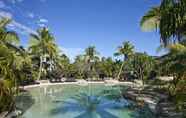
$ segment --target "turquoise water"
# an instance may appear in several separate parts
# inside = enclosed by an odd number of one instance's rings
[[[22,109],[25,113],[19,118],[134,118],[135,111],[130,108],[130,107],[133,103],[132,102],[125,99],[121,96],[121,91],[125,91],[126,87],[120,86],[106,86],[103,84],[92,84],[88,86],[70,85],[60,85],[40,87],[34,88],[29,90],[29,92],[23,93],[17,100],[17,107]]]

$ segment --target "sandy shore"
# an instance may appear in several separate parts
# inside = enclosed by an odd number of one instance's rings
[[[99,84],[114,85],[121,85],[119,84],[123,85],[130,86],[135,86],[137,85],[131,82],[122,82],[116,81],[112,82],[114,81],[107,82],[109,81],[105,82],[107,81],[94,82],[82,81],[78,81],[76,82],[68,82],[54,83],[49,83],[51,82],[46,83],[42,83],[33,85],[28,85],[20,88],[28,89],[38,87],[48,86],[61,85],[73,85],[71,84],[76,85],[82,85],[82,86],[90,84]]]

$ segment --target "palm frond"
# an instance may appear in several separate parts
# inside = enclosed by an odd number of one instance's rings
[[[7,25],[8,24],[11,22],[11,19],[7,18],[3,17],[5,18],[1,18],[0,21],[0,28],[5,28]]]
[[[151,31],[157,29],[159,27],[160,17],[160,8],[159,7],[155,7],[153,8],[145,14],[142,18],[140,22],[141,29],[144,31]]]
[[[7,33],[6,31],[6,37],[5,38],[6,42],[15,44],[19,44],[19,40],[20,41],[18,36],[16,32],[12,31],[8,31]]]

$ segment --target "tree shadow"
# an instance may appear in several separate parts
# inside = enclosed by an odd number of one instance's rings
[[[139,106],[135,108],[134,112],[133,112],[129,115],[133,118],[156,118],[155,115],[150,109],[147,104],[142,105],[144,106]]]
[[[16,100],[16,108],[22,111],[22,113],[26,112],[35,102],[35,101],[29,92],[21,92],[23,93],[19,93],[21,94],[17,96],[15,102]]]
[[[117,118],[119,117],[107,111],[108,109],[113,110],[127,109],[130,105],[126,99],[121,98],[120,92],[117,92],[117,89],[112,89],[110,90],[105,90],[102,92],[101,93],[103,94],[94,95],[90,95],[86,93],[81,93],[70,98],[70,99],[63,101],[57,100],[59,101],[52,101],[57,104],[61,104],[60,106],[56,108],[51,110],[50,115],[55,115],[69,113],[77,112],[81,113],[73,118],[96,118],[94,117],[99,116],[102,118]]]

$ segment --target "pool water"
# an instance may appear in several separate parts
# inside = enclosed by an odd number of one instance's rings
[[[24,112],[22,116],[19,117],[21,118],[134,118],[135,114],[136,114],[135,110],[131,109],[131,107],[134,103],[129,100],[124,99],[121,94],[121,91],[123,91],[127,88],[124,86],[107,86],[104,84],[92,84],[84,86],[76,85],[64,85],[46,86],[34,88],[30,89],[29,92],[22,93],[17,99],[17,107],[23,110]]]

